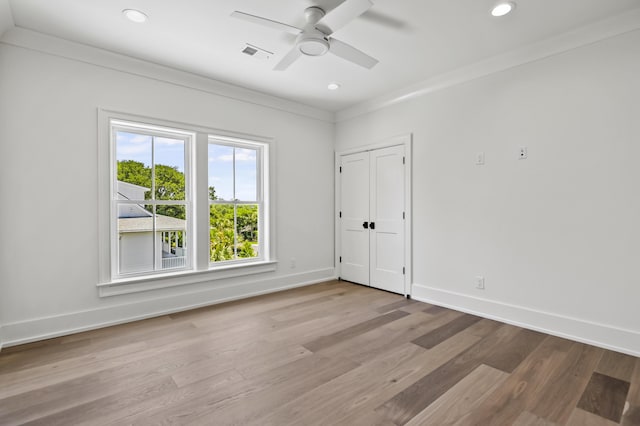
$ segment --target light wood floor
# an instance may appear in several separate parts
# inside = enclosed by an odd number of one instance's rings
[[[0,424],[80,425],[125,424],[286,425],[580,425],[640,424],[640,360],[628,356],[415,301],[396,295],[342,282],[332,282],[6,349],[0,353]]]

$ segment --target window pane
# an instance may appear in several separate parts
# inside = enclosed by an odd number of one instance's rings
[[[235,199],[242,201],[257,201],[257,151],[253,149],[236,148],[235,153],[235,172],[236,192]]]
[[[154,157],[155,179],[155,198],[159,200],[185,200],[185,185],[184,166],[185,152],[184,141],[180,140],[160,137],[154,137]]]
[[[119,203],[118,208],[119,216],[117,220],[118,238],[118,270],[120,274],[125,274],[145,272],[149,272],[154,270],[153,214],[141,206],[137,205]],[[122,212],[127,213],[121,215]]]
[[[158,205],[156,208],[156,237],[157,269],[166,269],[183,268],[187,266],[187,250],[186,231],[187,227],[186,216],[186,207],[181,205]]]
[[[231,204],[215,204],[210,206],[210,262],[216,262],[235,259],[234,246],[235,242],[234,227],[234,206]]]
[[[146,135],[117,131],[116,138],[117,181],[117,187],[118,199],[144,200],[150,198],[151,182],[152,142],[152,137]]]
[[[141,206],[126,204],[119,204],[118,211],[130,211],[132,207],[141,207],[135,210],[136,214],[118,217],[118,233],[119,255],[118,269],[120,274],[125,274],[156,271],[166,269],[182,268],[187,266],[186,231],[186,211],[185,206],[175,205],[162,205],[156,206],[155,224],[153,214]],[[152,211],[153,206],[144,206]]]
[[[233,166],[234,148],[222,145],[209,144],[208,153],[208,180],[210,199],[215,200],[223,200],[230,201],[234,200]]]
[[[258,205],[237,205],[236,209],[237,219],[237,254],[238,258],[247,258],[258,257]]]

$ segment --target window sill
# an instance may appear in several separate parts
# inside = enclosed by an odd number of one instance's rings
[[[249,263],[227,265],[200,271],[189,270],[150,276],[126,278],[97,284],[99,297],[107,297],[173,287],[217,280],[244,276],[276,271],[277,267],[277,260]]]

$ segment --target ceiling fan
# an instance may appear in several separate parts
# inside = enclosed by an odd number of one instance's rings
[[[346,0],[327,14],[322,8],[315,6],[310,7],[305,10],[306,25],[302,28],[297,27],[265,18],[238,11],[234,11],[231,16],[268,27],[286,32],[297,36],[295,45],[281,60],[273,69],[281,71],[286,69],[301,56],[321,56],[329,52],[341,58],[365,68],[370,69],[377,64],[378,60],[343,42],[330,36],[335,32],[359,16],[373,6],[372,0]]]

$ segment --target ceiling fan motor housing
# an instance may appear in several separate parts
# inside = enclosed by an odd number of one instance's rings
[[[325,34],[314,26],[319,20],[325,16],[324,10],[318,7],[314,6],[306,9],[305,14],[307,24],[298,38],[296,45],[301,53],[308,56],[322,56],[328,52],[330,46]]]

